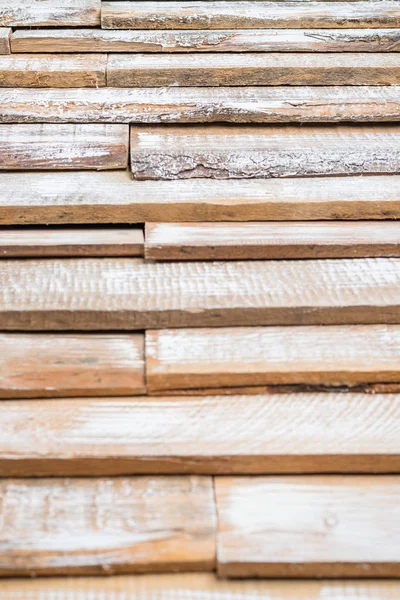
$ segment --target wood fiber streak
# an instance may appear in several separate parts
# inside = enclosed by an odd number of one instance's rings
[[[138,334],[125,335],[117,334],[85,334],[66,335],[42,334],[31,335],[25,334],[0,334],[0,398],[21,398],[81,396],[139,395],[145,393],[143,336]]]
[[[400,560],[400,509],[398,501],[400,490],[400,478],[396,476],[340,476],[322,477],[297,477],[247,478],[217,478],[216,483],[216,497],[219,520],[218,531],[218,571],[220,576],[238,577],[398,577]]]
[[[64,27],[96,26],[100,24],[100,16],[101,0],[10,0],[0,0],[0,26],[22,27],[39,26]]]
[[[9,54],[10,52],[10,39],[11,29],[9,28],[0,28],[0,54]]]
[[[0,512],[2,519],[2,528],[0,532],[0,576],[14,576],[85,574],[103,574],[182,570],[212,570],[215,563],[215,519],[212,483],[211,478],[193,476],[168,478],[71,479],[7,480],[0,481]]]

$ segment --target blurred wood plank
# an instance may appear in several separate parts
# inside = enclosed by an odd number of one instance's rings
[[[400,492],[400,476],[340,476],[320,477],[304,477],[240,478],[216,478],[216,495],[219,520],[218,531],[218,571],[220,576],[240,577],[398,577],[400,565],[400,507],[397,500]]]
[[[103,574],[160,571],[181,571],[212,570],[215,563],[215,510],[211,477],[172,477],[97,479],[43,479],[1,480],[0,485],[2,528],[0,534],[0,576],[17,576],[83,574]]]
[[[22,27],[39,26],[64,27],[96,26],[100,25],[100,18],[101,0],[15,0],[0,0],[0,26]]]
[[[0,30],[0,54],[9,54],[10,52],[10,40],[11,28],[1,27]]]
[[[0,334],[0,398],[27,398],[81,396],[139,395],[145,393],[143,336],[138,334],[125,335],[119,334],[67,334],[63,335],[45,334],[29,335],[30,334]]]

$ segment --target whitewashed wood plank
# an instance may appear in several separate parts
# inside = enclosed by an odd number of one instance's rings
[[[35,26],[69,27],[86,26],[95,26],[100,25],[100,18],[101,0],[10,0],[0,0],[0,26],[22,27]]]

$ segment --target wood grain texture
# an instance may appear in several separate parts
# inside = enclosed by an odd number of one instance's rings
[[[329,53],[325,54],[311,53],[259,53],[193,54],[186,55],[178,54],[110,54],[107,69],[107,86],[114,87],[203,86],[292,85],[393,85],[400,84],[400,53]]]
[[[128,127],[124,125],[95,125],[83,124],[77,125],[67,124],[63,125],[43,124],[1,124],[0,129],[0,170],[71,170],[90,169],[94,170],[113,169],[126,169],[128,162],[128,154],[129,134]]]
[[[76,54],[72,55],[50,54],[11,54],[6,56],[0,56],[0,87],[48,88],[69,88],[104,87],[106,83],[106,74],[107,56],[96,54]]]
[[[64,335],[44,334],[31,335],[27,334],[0,334],[0,398],[28,398],[82,396],[137,395],[145,393],[143,336],[138,334],[125,335],[119,334]]]
[[[10,52],[10,41],[11,29],[9,28],[3,27],[5,28],[0,28],[0,54],[9,54]]]
[[[66,27],[95,26],[100,25],[100,16],[101,0],[15,0],[0,0],[0,26],[23,27],[36,26]]]
[[[252,126],[224,125],[202,126],[193,125],[183,126],[157,126],[147,125],[131,127],[131,168],[133,178],[139,180],[166,180],[200,178],[231,179],[376,174],[398,173],[400,169],[400,127],[394,124],[363,127],[352,125],[328,126]]]
[[[213,327],[259,325],[294,325],[360,323],[400,323],[400,259],[393,258],[291,261],[183,262],[149,262],[132,258],[102,258],[98,259],[41,259],[0,261],[0,328],[7,331],[100,330],[134,330],[182,327]]]
[[[218,571],[221,576],[248,577],[398,577],[400,569],[400,508],[397,499],[400,492],[400,478],[396,476],[364,476],[360,477],[344,476],[318,477],[300,477],[246,478],[217,478],[215,483],[218,515]]]
[[[0,534],[0,576],[20,576],[70,574],[105,574],[156,571],[181,571],[212,570],[215,563],[215,511],[211,478],[203,477],[151,478],[4,480],[0,482],[2,528]]]
[[[40,229],[20,229],[10,228],[0,230],[0,258],[53,257],[89,257],[126,256],[141,257],[144,253],[144,241],[143,230],[138,228],[98,228],[75,229],[71,228],[57,229],[46,228]]]
[[[277,222],[263,223],[175,223],[146,223],[145,255],[147,259],[160,260],[214,260],[326,258],[400,256],[400,223],[392,222],[383,223],[370,221],[354,222],[312,222],[303,221],[282,223]]]
[[[0,419],[3,430],[0,442],[0,473],[2,477],[127,475],[148,473],[161,474],[245,474],[344,472],[357,473],[370,472],[400,472],[400,440],[398,434],[400,419],[400,394],[333,393],[312,393],[187,397],[130,398],[0,401]]]
[[[370,383],[399,382],[400,326],[371,325],[373,326],[289,327],[199,329],[146,331],[146,365],[148,390],[153,391],[205,388],[291,384],[338,386],[352,386]]]
[[[384,0],[379,2],[361,1],[356,4],[352,1],[347,2],[315,1],[271,1],[267,2],[247,1],[231,1],[227,2],[211,1],[205,2],[200,0],[178,2],[173,0],[169,1],[137,1],[133,3],[128,1],[102,1],[102,27],[106,29],[192,29],[271,28],[353,28],[400,27],[399,5],[396,1]]]

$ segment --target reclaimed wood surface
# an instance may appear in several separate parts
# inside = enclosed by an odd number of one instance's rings
[[[400,128],[397,124],[362,127],[351,125],[329,126],[254,126],[222,125],[202,126],[198,125],[178,126],[157,126],[147,125],[131,127],[131,168],[133,178],[137,180],[166,180],[200,178],[230,179],[348,175],[400,173]]]
[[[4,334],[0,335],[0,398],[28,398],[82,396],[139,395],[145,393],[143,336],[138,334],[123,335],[119,334],[68,334],[64,335],[44,334]]]
[[[11,28],[1,27],[0,30],[0,54],[9,54],[10,52],[10,42]]]
[[[397,0],[367,1],[360,1],[355,4],[352,0],[340,2],[324,1],[271,1],[267,2],[247,1],[180,1],[172,0],[168,1],[132,1],[102,1],[102,29],[192,29],[271,28],[359,28],[400,27],[399,6]]]
[[[191,329],[146,331],[146,361],[147,385],[150,392],[168,390],[268,385],[297,384],[335,386],[352,386],[371,383],[400,382],[400,327],[396,325],[370,325],[372,326],[288,327]]]
[[[326,258],[400,256],[400,223],[367,221],[355,222],[312,222],[303,221],[282,223],[277,222],[261,223],[252,222],[244,223],[146,223],[145,255],[147,259],[160,260],[213,260]]]
[[[215,510],[211,477],[177,477],[94,479],[29,479],[0,481],[0,490],[2,526],[0,533],[0,576],[22,576],[66,574],[102,574],[181,570],[185,571],[212,570],[215,563]]]
[[[218,518],[218,572],[220,576],[239,577],[398,577],[400,570],[400,507],[398,500],[400,489],[400,476],[333,476],[327,477],[303,476],[299,477],[241,478],[217,478],[215,483]]]
[[[101,0],[10,0],[0,0],[0,26],[22,27],[39,26],[66,27],[95,26],[100,25],[100,18]]]
[[[7,331],[98,330],[134,330],[182,327],[220,327],[258,325],[309,325],[359,323],[400,323],[400,259],[393,258],[292,261],[149,262],[133,258],[102,258],[98,259],[41,259],[0,261],[0,328]]]
[[[69,124],[60,125],[46,124],[1,124],[0,129],[0,170],[70,170],[91,169],[95,170],[112,169],[126,169],[128,162],[129,131],[127,126],[123,125],[81,124],[77,125]]]
[[[154,397],[128,398],[0,401],[0,420],[3,432],[0,441],[0,475],[4,477],[63,476],[87,476],[139,474],[195,474],[247,474],[342,472],[359,473],[400,472],[400,442],[397,425],[400,421],[400,394],[308,393],[218,396]]]

